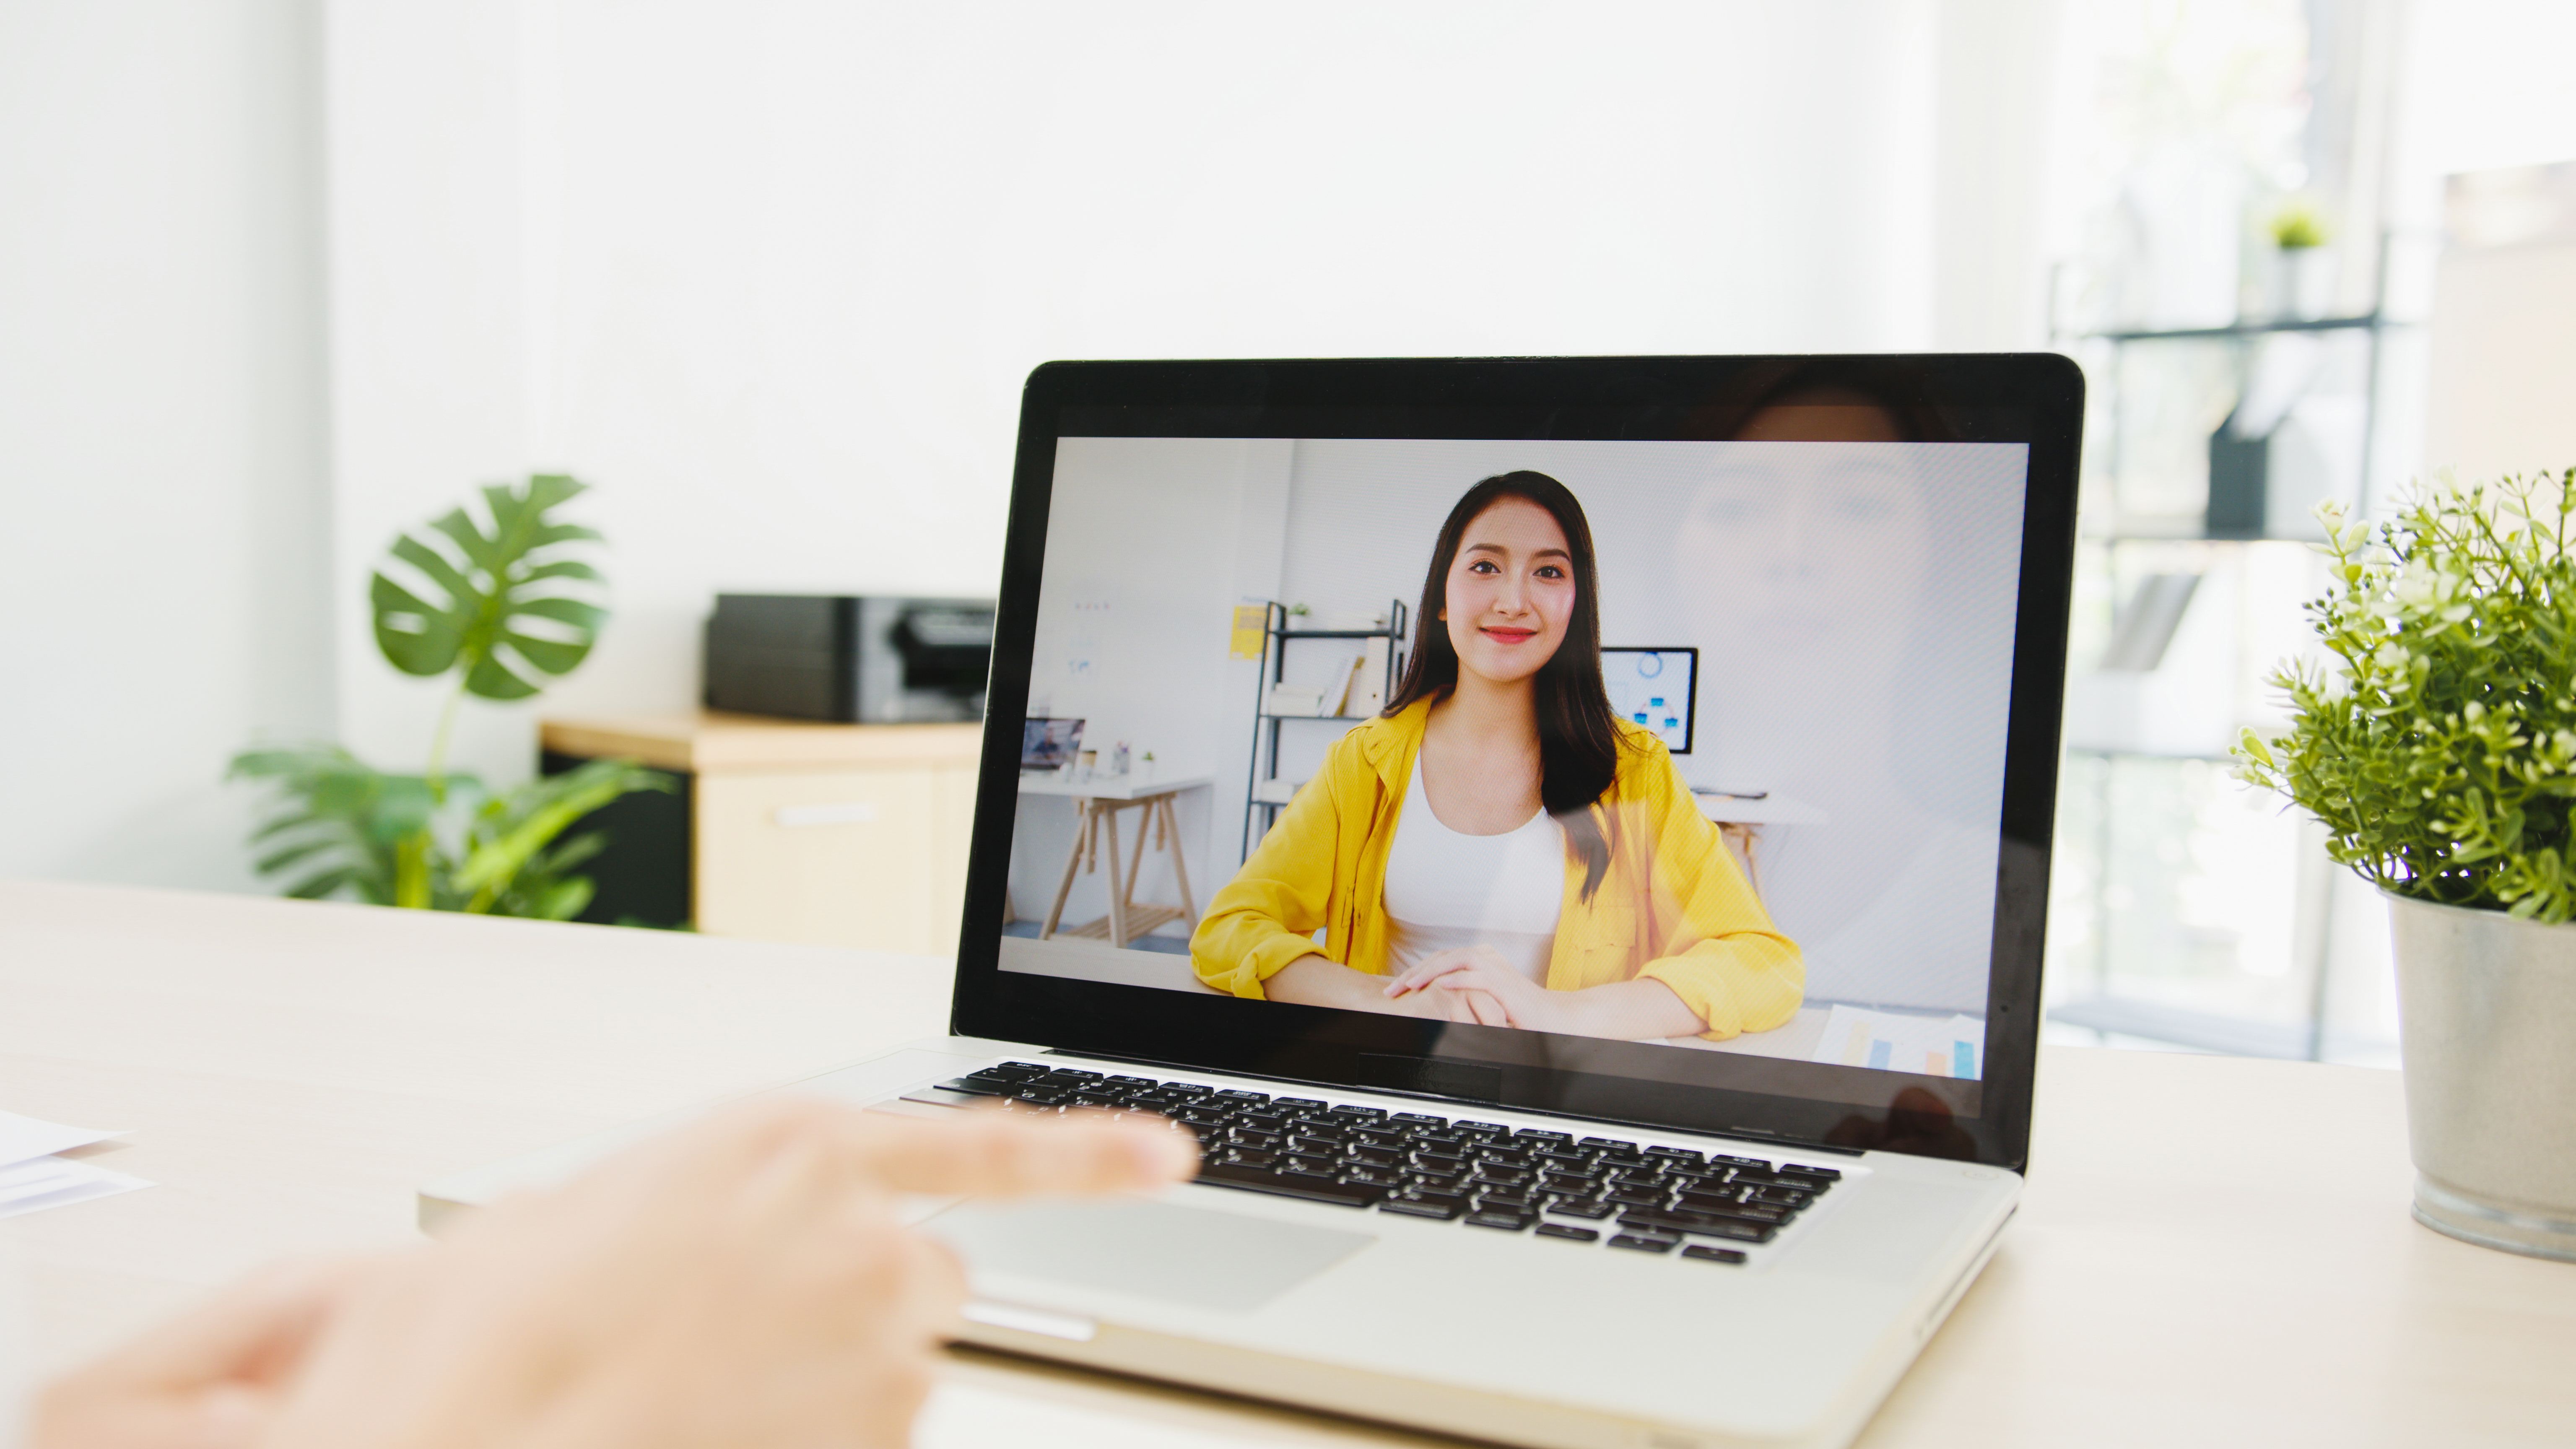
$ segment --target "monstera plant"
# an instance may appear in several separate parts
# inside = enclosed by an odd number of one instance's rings
[[[252,835],[260,875],[286,878],[285,895],[311,899],[342,896],[385,905],[555,919],[577,916],[592,898],[592,883],[572,871],[606,845],[598,831],[561,838],[588,813],[630,791],[673,788],[670,778],[629,760],[600,760],[496,794],[473,775],[449,772],[446,758],[459,707],[467,695],[502,701],[526,699],[579,666],[594,645],[607,611],[582,594],[606,580],[579,552],[605,541],[598,531],[554,516],[586,486],[565,475],[535,475],[521,488],[490,486],[481,491],[488,525],[461,506],[395,539],[389,555],[416,576],[408,583],[380,568],[370,582],[374,637],[387,660],[408,675],[456,678],[436,724],[426,769],[419,775],[383,774],[336,744],[250,749],[233,758],[230,777],[275,782],[277,810]]]

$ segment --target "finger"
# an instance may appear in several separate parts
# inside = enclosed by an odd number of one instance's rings
[[[1107,1193],[1148,1190],[1187,1179],[1197,1168],[1195,1140],[1158,1122],[1131,1122],[1110,1114],[1085,1112],[1046,1119],[994,1112],[959,1113],[954,1119],[936,1121],[846,1112],[836,1127],[839,1142],[881,1185],[896,1191],[943,1195],[999,1195],[1041,1193]]]
[[[293,1368],[331,1313],[354,1286],[395,1255],[373,1254],[292,1261],[266,1269],[155,1330],[91,1370],[122,1381],[168,1388],[189,1388],[227,1380],[261,1381],[281,1377]]]
[[[1478,1022],[1483,1025],[1506,1027],[1514,1025],[1504,1004],[1490,993],[1478,990],[1466,994]]]
[[[1473,970],[1475,962],[1461,954],[1445,952],[1413,967],[1401,980],[1405,990],[1419,990],[1458,973]]]

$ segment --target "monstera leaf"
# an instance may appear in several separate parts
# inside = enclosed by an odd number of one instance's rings
[[[229,777],[273,782],[277,787],[276,808],[251,837],[262,852],[253,867],[261,876],[298,876],[283,891],[294,898],[321,899],[348,892],[365,901],[389,905],[398,903],[401,854],[407,842],[428,837],[438,807],[431,786],[423,776],[384,775],[335,745],[308,745],[243,751],[232,759]],[[480,786],[471,777],[455,776],[449,782],[465,800],[479,796]]]
[[[434,603],[380,571],[371,580],[375,636],[386,659],[408,674],[432,677],[462,668],[464,691],[489,699],[514,701],[539,693],[545,677],[563,676],[579,665],[593,646],[607,612],[597,604],[561,591],[567,582],[601,583],[602,575],[586,561],[562,556],[566,545],[603,539],[596,530],[551,519],[551,512],[587,489],[567,475],[534,475],[522,490],[496,485],[481,490],[491,519],[488,533],[461,507],[397,539],[390,552],[444,598]]]

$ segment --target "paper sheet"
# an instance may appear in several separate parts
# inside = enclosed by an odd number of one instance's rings
[[[1975,1080],[1982,1076],[1985,1022],[1959,1013],[1945,1018],[1905,1015],[1837,1004],[1833,1008],[1812,1059],[1818,1062]]]
[[[71,1204],[152,1186],[147,1180],[76,1161],[53,1157],[41,1157],[0,1169],[0,1219]]]
[[[147,1180],[78,1161],[50,1155],[124,1135],[120,1132],[94,1130],[53,1123],[0,1111],[0,1219],[152,1186]]]
[[[56,1124],[0,1110],[0,1168],[123,1135],[115,1131],[101,1131]]]

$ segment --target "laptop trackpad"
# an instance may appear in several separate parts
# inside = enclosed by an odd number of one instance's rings
[[[1148,1201],[1067,1202],[1059,1200],[1026,1204],[966,1202],[927,1221],[924,1230],[950,1244],[974,1271],[994,1272],[1159,1299],[1210,1309],[1249,1312],[1376,1240],[1370,1235]]]

